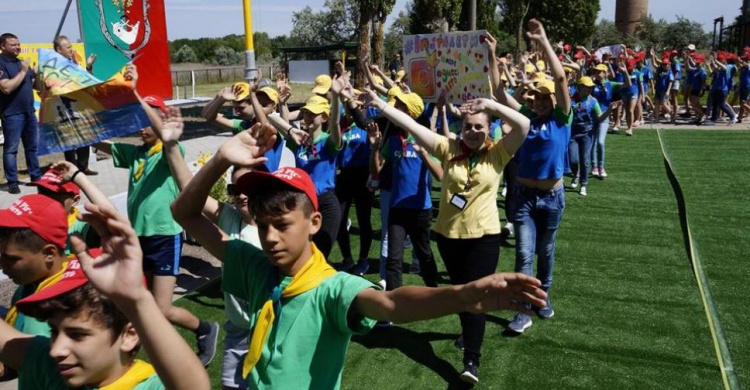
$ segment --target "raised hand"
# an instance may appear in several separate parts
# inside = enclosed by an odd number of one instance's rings
[[[343,75],[346,71],[344,65],[341,61],[337,61],[334,66],[334,70],[337,75]]]
[[[218,95],[224,100],[227,101],[231,101],[235,100],[237,95],[236,95],[231,86],[227,86],[219,91]]]
[[[21,65],[21,72],[26,72],[29,70],[30,66],[30,62],[28,58],[27,58],[22,61],[21,62],[20,67]]]
[[[93,68],[92,67],[97,58],[97,55],[95,54],[91,54],[88,58],[86,62],[86,65],[87,69]]]
[[[57,171],[61,174],[62,182],[65,183],[70,182],[73,174],[78,171],[77,166],[65,160],[61,160],[53,164],[51,168]]]
[[[138,73],[137,68],[133,63],[126,65],[124,76],[123,76],[125,80],[133,82],[132,83],[132,88],[135,89],[137,84],[138,78]]]
[[[331,89],[336,95],[341,95],[341,92],[346,88],[348,84],[348,80],[350,75],[349,72],[343,72],[341,75],[335,76],[332,82]]]
[[[304,145],[308,143],[311,139],[311,137],[309,133],[300,129],[295,128],[291,128],[289,131],[289,136],[294,140],[297,145]]]
[[[489,54],[494,56],[496,51],[497,43],[496,39],[488,32],[485,38],[485,42],[486,41],[488,46]]]
[[[280,104],[286,104],[292,95],[292,91],[291,87],[287,85],[283,85],[279,90],[279,96]]]
[[[546,33],[543,26],[541,22],[536,19],[530,19],[528,26],[529,30],[527,33],[528,38],[534,41],[539,42],[543,42],[547,40]]]
[[[365,89],[363,93],[359,96],[359,98],[363,103],[365,106],[372,107],[378,107],[378,101],[381,101],[377,93],[370,89]]]
[[[87,277],[97,290],[115,301],[136,301],[146,290],[143,285],[142,251],[137,237],[129,221],[111,205],[97,205],[89,203],[84,206],[89,213],[81,215],[81,219],[89,223],[97,232],[101,238],[102,252],[99,256],[92,255],[88,250],[84,241],[77,235],[71,236],[72,247]]]
[[[459,107],[459,111],[463,114],[475,114],[486,110],[490,103],[490,99],[481,98],[475,99],[467,102]]]
[[[257,69],[257,73],[255,79],[251,82],[250,87],[252,92],[257,92],[258,88],[259,90],[259,85],[262,79],[262,73],[261,69]]]
[[[372,147],[379,148],[382,142],[382,134],[379,129],[379,126],[374,121],[367,124],[365,129],[368,134],[368,139]]]
[[[271,149],[275,142],[277,136],[274,128],[270,125],[264,125],[257,123],[251,128],[239,133],[223,144],[219,149],[217,154],[221,158],[225,160],[231,165],[236,165],[246,167],[251,167],[265,162],[268,159],[262,156]]]
[[[168,107],[166,114],[162,117],[162,124],[160,132],[160,139],[164,142],[177,142],[183,133],[184,127],[184,123],[179,109],[175,107]]]
[[[379,72],[379,66],[376,64],[371,64],[370,66],[369,64],[369,69],[373,72]]]
[[[445,90],[441,90],[439,97],[436,103],[436,107],[441,114],[445,109],[446,103],[446,92]]]
[[[288,82],[286,77],[284,73],[282,72],[278,72],[276,78],[276,85],[278,90],[280,90],[284,87],[288,85]]]
[[[532,311],[527,306],[545,307],[546,294],[541,288],[541,283],[538,279],[518,273],[497,273],[462,286],[460,294],[467,306],[467,311],[475,313],[481,313],[500,310],[511,310],[528,314]]]

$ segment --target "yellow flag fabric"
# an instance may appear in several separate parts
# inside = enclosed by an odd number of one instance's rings
[[[328,264],[324,256],[315,245],[311,243],[313,253],[311,258],[293,278],[287,287],[279,294],[278,292],[279,286],[275,288],[271,298],[264,304],[258,317],[256,323],[252,336],[248,351],[243,364],[243,378],[247,378],[250,373],[259,360],[273,323],[276,317],[274,306],[280,299],[289,298],[302,294],[317,287],[326,279],[336,274],[336,270]]]

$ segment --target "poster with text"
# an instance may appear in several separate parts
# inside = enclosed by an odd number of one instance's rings
[[[491,96],[489,73],[488,47],[485,41],[487,34],[484,30],[467,32],[459,32],[404,36],[403,40],[404,60],[404,66],[408,76],[408,84],[413,92],[417,93],[427,102],[436,102],[444,90],[447,101],[456,104],[482,97],[487,98]]]
[[[39,50],[44,49],[53,50],[53,43],[21,43],[21,51],[19,58],[23,60],[28,59],[30,63],[30,67],[33,69],[41,69],[39,55]],[[75,54],[75,62],[79,64],[85,64],[86,57],[83,44],[81,43],[73,43],[72,47]],[[38,112],[41,103],[41,99],[37,91],[34,89],[34,100],[35,108]]]
[[[138,68],[139,78],[137,87],[141,96],[156,95],[169,100],[172,95],[172,87],[164,5],[163,0],[78,0],[79,17],[84,42],[87,52],[99,56],[93,68],[94,75],[99,79],[107,80],[122,69],[125,64],[132,61]]]

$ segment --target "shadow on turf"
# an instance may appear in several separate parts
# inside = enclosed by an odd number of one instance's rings
[[[417,332],[398,326],[377,328],[366,335],[361,336],[357,335],[352,337],[352,341],[359,344],[368,349],[396,349],[415,362],[431,370],[440,376],[448,385],[447,389],[468,389],[473,387],[459,379],[459,373],[453,365],[435,354],[431,342],[443,340],[453,340],[458,338],[458,334],[433,332]]]

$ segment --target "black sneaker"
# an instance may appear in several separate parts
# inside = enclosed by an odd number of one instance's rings
[[[463,335],[460,335],[454,342],[454,347],[461,351],[464,351],[465,349],[463,338]]]
[[[11,194],[20,194],[21,192],[19,187],[18,184],[14,183],[8,185],[8,192]]]
[[[197,339],[196,343],[198,350],[197,355],[205,367],[208,366],[216,354],[219,331],[219,324],[215,322],[210,322],[210,329],[208,333],[201,335],[197,335]]]
[[[368,272],[369,268],[369,264],[367,259],[360,259],[357,264],[350,269],[350,273],[357,276],[362,276]]]
[[[350,272],[355,265],[352,259],[348,258],[342,261],[342,263],[337,264],[334,266],[337,271],[342,272]]]
[[[466,383],[475,384],[479,383],[478,374],[478,368],[475,363],[470,361],[465,365],[463,370],[460,375],[460,379]]]

